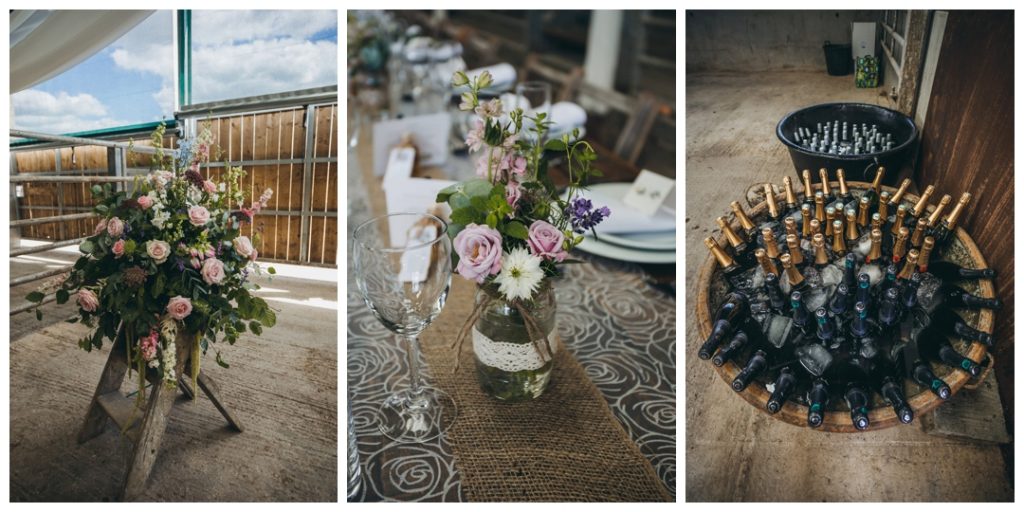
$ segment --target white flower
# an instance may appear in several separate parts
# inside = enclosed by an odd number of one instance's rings
[[[189,203],[195,205],[200,204],[202,197],[203,191],[190,186],[186,193],[187,199]]]
[[[175,344],[172,342],[160,350],[161,362],[162,363],[164,372],[163,377],[164,381],[170,384],[176,383],[177,378],[175,374],[174,368],[176,364],[175,348]]]
[[[159,229],[163,229],[164,223],[170,219],[170,214],[165,211],[154,206],[153,208],[154,214],[153,218],[151,222],[155,227]]]
[[[534,292],[544,277],[544,272],[540,267],[542,259],[532,255],[524,248],[516,248],[502,256],[502,269],[495,279],[499,286],[499,290],[507,300],[526,299],[531,298]]]

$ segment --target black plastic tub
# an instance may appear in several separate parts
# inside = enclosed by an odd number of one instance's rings
[[[826,40],[823,47],[826,60],[827,73],[832,76],[842,76],[849,75],[852,70],[852,44],[833,44]]]
[[[843,168],[847,180],[858,181],[873,181],[876,166],[886,167],[887,172],[883,179],[884,184],[892,186],[896,184],[897,173],[912,155],[918,138],[918,131],[912,119],[902,113],[875,105],[856,103],[828,103],[807,107],[788,114],[778,123],[776,131],[777,137],[788,149],[798,176],[805,169],[809,169],[817,181],[818,169],[828,169],[831,180],[835,180],[835,169]],[[881,130],[892,134],[896,144],[893,149],[874,153],[870,155],[834,155],[812,152],[797,144],[792,138],[797,128],[801,126],[810,128],[819,124],[836,120],[842,122],[876,124]]]

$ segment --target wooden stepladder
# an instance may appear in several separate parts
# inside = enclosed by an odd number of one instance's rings
[[[146,379],[150,383],[148,396],[141,408],[136,408],[136,399],[127,397],[119,390],[129,369],[123,331],[121,332],[111,350],[79,434],[78,443],[84,443],[102,434],[107,426],[107,418],[111,419],[120,430],[132,443],[132,453],[119,499],[130,500],[141,495],[158,455],[160,446],[176,396],[176,390],[165,385],[158,369],[147,369]],[[191,388],[192,381],[188,372],[194,335],[179,334],[175,342],[176,360],[175,374],[179,376],[179,389],[191,400],[197,391]],[[235,431],[242,432],[244,427],[221,399],[219,389],[213,380],[201,370],[197,380],[198,385]]]

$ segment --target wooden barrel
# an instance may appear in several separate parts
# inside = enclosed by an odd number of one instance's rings
[[[715,258],[709,255],[702,266],[698,283],[698,295],[695,306],[701,341],[710,335],[716,304],[711,303],[714,299],[713,286],[723,288],[724,279]],[[963,229],[956,227],[956,239],[945,252],[958,254],[959,258],[952,261],[970,268],[988,268],[985,260],[975,243]],[[882,404],[873,396],[873,407],[869,413],[870,424],[867,431],[887,428],[901,423],[892,408]],[[827,411],[824,416],[823,424],[817,429],[830,432],[860,432],[852,424],[848,411]],[[927,389],[923,389],[907,398],[917,418],[943,404],[943,400]],[[773,417],[791,424],[806,427],[807,407],[788,399],[781,409]],[[770,395],[764,384],[756,380],[738,395],[759,410],[767,414],[766,404]],[[945,366],[933,365],[933,369],[949,386],[954,395],[971,379],[967,373]],[[994,312],[988,308],[962,314],[968,323],[982,331],[992,333],[995,317]],[[958,340],[951,340],[954,346],[972,360],[981,362],[985,360],[987,349],[983,344]],[[966,290],[983,297],[993,298],[995,294],[993,283],[986,278],[962,285]],[[742,369],[739,365],[728,360],[723,366],[714,368],[728,386]],[[753,218],[767,210],[766,202],[761,202],[747,213]],[[866,190],[871,184],[860,182],[848,182],[850,190]],[[905,193],[903,202],[915,203],[919,197]],[[720,235],[717,241],[724,247],[728,243]],[[780,205],[784,202],[783,194],[777,194],[777,200]],[[838,183],[832,183],[831,188],[838,191]],[[895,193],[896,189],[888,187],[882,189]],[[696,347],[691,347],[691,354],[696,354]],[[934,210],[934,205],[930,205],[929,211]],[[944,254],[942,259],[950,259]]]

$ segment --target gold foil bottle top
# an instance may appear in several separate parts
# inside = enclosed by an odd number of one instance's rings
[[[801,206],[802,229],[802,233],[804,238],[808,238],[812,235],[811,228],[811,222],[812,218],[810,205],[805,204]]]
[[[766,202],[768,206],[769,216],[774,219],[778,218],[780,214],[778,206],[776,200],[773,187],[770,183],[764,183],[764,190],[766,198]]]
[[[908,208],[905,204],[900,204],[897,209],[895,220],[892,226],[891,230],[891,234],[897,235],[901,227],[903,227]]]
[[[774,234],[770,228],[764,228],[762,231],[762,237],[764,241],[764,246],[769,258],[778,258],[781,252],[778,247]]]
[[[845,174],[844,169],[840,168],[836,170],[837,178],[839,185],[839,192],[840,196],[845,197],[849,196],[849,190],[845,178]]]
[[[794,265],[800,265],[804,262],[802,251],[801,251],[799,238],[795,235],[786,235],[786,241],[792,261]]]
[[[810,222],[811,235],[813,238],[813,235],[817,234],[821,234],[821,230],[820,227],[821,223],[816,219],[812,219]]]
[[[823,222],[825,219],[825,214],[824,195],[820,191],[815,193],[814,197],[815,207],[815,216],[818,220]]]
[[[826,227],[825,236],[832,236],[833,225],[832,224],[836,218],[836,210],[832,207],[828,207],[826,210],[826,216],[825,223]]]
[[[871,248],[866,258],[866,262],[869,263],[876,261],[882,257],[882,233],[880,229],[872,229],[870,236],[871,238]]]
[[[911,183],[911,179],[904,179],[897,191],[889,200],[889,204],[895,206],[899,204],[909,187]]]
[[[830,198],[832,194],[829,181],[828,172],[826,168],[820,168],[819,173],[822,185],[822,189],[823,195]]]
[[[794,236],[798,235],[796,224],[796,220],[792,217],[786,217],[784,220],[784,225],[787,235],[794,235]]]
[[[945,220],[945,225],[948,230],[953,230],[955,227],[958,220],[966,206],[970,201],[972,197],[970,193],[965,192]]]
[[[937,225],[941,216],[942,212],[951,201],[951,196],[948,194],[944,194],[939,203],[933,210],[927,219],[927,226],[931,228]]]
[[[834,226],[833,231],[833,252],[838,256],[843,256],[846,252],[846,245],[844,239],[842,222],[838,219],[833,222]]]
[[[755,249],[755,257],[765,273],[771,273],[779,275],[778,270],[773,261],[768,256],[765,250],[761,248]]]
[[[929,185],[919,199],[910,212],[913,217],[920,217],[925,212],[928,200],[935,190],[934,185]]]
[[[706,237],[704,242],[721,267],[724,269],[730,269],[735,266],[735,262],[719,245],[712,237]]]
[[[869,215],[870,202],[869,198],[865,197],[861,197],[859,204],[859,208],[856,220],[858,226],[862,227],[867,226],[869,219],[868,213]]]
[[[716,222],[729,243],[734,249],[742,245],[744,241],[732,228],[725,218],[720,216],[716,220]]]
[[[859,237],[857,217],[853,210],[846,210],[846,229],[845,238],[849,241],[856,241]]]
[[[909,229],[906,227],[901,227],[898,232],[894,245],[893,252],[893,261],[897,264],[903,257],[907,248],[907,243],[909,236]]]
[[[920,272],[927,272],[930,255],[934,247],[935,239],[931,236],[926,236],[921,249],[917,264]]]
[[[910,242],[912,247],[920,247],[923,242],[923,239],[927,231],[928,226],[928,222],[926,219],[922,218],[918,220],[916,226],[911,236]]]
[[[743,210],[742,207],[738,201],[733,201],[730,205],[736,217],[739,221],[743,230],[749,232],[756,229],[756,226]]]
[[[806,169],[802,171],[802,177],[803,193],[806,201],[810,202],[813,201],[813,197],[814,193],[811,180],[811,175],[810,170]]]
[[[813,236],[812,241],[812,245],[814,249],[815,260],[814,263],[821,266],[826,265],[830,262],[829,257],[825,248],[825,242],[824,237],[819,233]]]
[[[906,261],[904,266],[897,276],[898,279],[909,279],[916,271],[919,253],[916,249],[911,249],[906,257]]]
[[[792,178],[789,176],[785,176],[784,179],[785,199],[787,207],[794,208],[797,202],[796,197],[792,185]]]
[[[872,187],[876,195],[880,194],[882,182],[885,172],[885,168],[880,166],[879,166],[874,179],[872,183]]]
[[[883,219],[888,219],[888,211],[890,195],[888,191],[883,191],[881,194],[877,212],[876,213],[880,214]]]
[[[784,254],[780,256],[780,260],[788,277],[789,282],[792,287],[796,287],[802,283],[804,279],[802,275],[794,265],[789,254]]]

